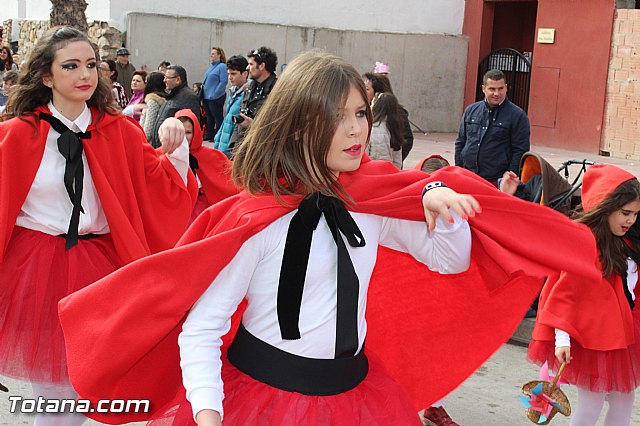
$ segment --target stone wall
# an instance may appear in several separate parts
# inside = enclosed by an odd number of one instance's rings
[[[615,157],[640,160],[640,14],[640,10],[630,9],[617,9],[615,16],[606,96],[605,115],[603,119],[603,129],[601,145],[601,150]],[[576,94],[576,96],[585,96],[585,101],[588,101],[588,93]]]
[[[98,45],[100,58],[103,59],[115,59],[115,51],[123,45],[124,34],[118,30],[109,26],[107,22],[94,21],[89,23],[88,34],[90,40]],[[24,59],[33,48],[38,39],[50,26],[48,20],[21,20],[20,26],[18,56],[20,60]],[[11,42],[9,32],[3,40],[3,45],[7,45]],[[11,28],[12,22],[9,20],[3,23],[3,28]]]

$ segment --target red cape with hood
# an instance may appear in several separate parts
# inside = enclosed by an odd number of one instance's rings
[[[140,128],[121,115],[116,116],[105,114],[98,120],[98,110],[91,109],[92,121],[87,130],[92,132],[92,138],[83,141],[84,150],[99,199],[104,209],[116,250],[123,263],[128,263],[153,253],[172,247],[185,231],[197,193],[195,179],[190,176],[188,190],[176,169],[164,155],[159,156],[149,144]],[[19,213],[30,189],[42,159],[50,124],[44,120],[28,117],[24,120],[16,118],[0,123],[0,263],[3,258]],[[36,112],[52,113],[47,107],[39,107]]]
[[[468,171],[454,167],[445,168],[430,176],[417,170],[398,171],[391,163],[365,159],[357,171],[341,174],[339,181],[355,201],[352,211],[420,221],[425,221],[420,192],[428,181],[441,180],[458,192],[473,194],[482,206],[482,213],[469,221],[472,229],[472,265],[466,273],[448,276],[435,274],[406,254],[381,248],[369,289],[367,351],[374,351],[392,376],[408,390],[418,410],[449,393],[486,361],[510,336],[541,287],[544,275],[563,268],[592,278],[597,275],[595,242],[590,230],[549,209],[521,201],[498,191],[490,184]],[[71,381],[81,398],[139,398],[151,400],[151,411],[160,410],[182,387],[177,339],[187,312],[246,240],[292,209],[277,203],[272,195],[250,196],[244,192],[208,208],[192,225],[174,249],[141,260],[62,300],[58,306],[65,336]],[[152,414],[93,414],[89,417],[108,423],[139,421]],[[581,251],[568,259],[564,254],[581,246]],[[285,202],[295,206],[299,200],[285,196]]]
[[[202,185],[202,189],[210,206],[222,200],[238,193],[239,191],[230,178],[231,173],[232,163],[222,152],[216,149],[202,146],[203,140],[202,132],[195,114],[189,109],[184,109],[179,111],[175,114],[175,118],[186,117],[196,124],[193,127],[193,137],[190,144],[189,152],[197,159],[198,163],[197,175]]]
[[[537,320],[533,333],[533,339],[543,341],[555,341],[555,327],[564,330],[584,348],[601,351],[623,349],[634,343],[634,334],[632,312],[624,293],[623,283],[619,274],[613,274],[608,278],[599,277],[595,280],[588,280],[569,272],[553,275],[545,285],[540,297]],[[582,190],[582,204],[585,211],[591,210],[599,204],[622,183],[635,178],[632,174],[615,166],[606,164],[598,164],[589,167],[584,176]],[[570,257],[574,251],[568,251],[565,256]]]

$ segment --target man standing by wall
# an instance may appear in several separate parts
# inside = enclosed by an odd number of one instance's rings
[[[256,50],[248,53],[248,64],[249,75],[252,80],[249,88],[243,99],[241,110],[242,122],[238,122],[239,130],[239,140],[242,140],[246,131],[262,106],[277,80],[275,73],[277,62],[277,55],[272,49],[263,46]]]
[[[507,86],[504,74],[499,70],[490,70],[484,75],[482,89],[486,98],[467,107],[464,113],[458,136],[455,142],[455,165],[463,167],[472,171],[497,186],[497,181],[508,170],[518,173],[521,156],[530,149],[530,126],[526,113],[507,98]]]
[[[167,68],[165,73],[164,80],[166,87],[170,92],[166,97],[166,101],[160,107],[153,131],[152,137],[149,141],[154,148],[161,146],[158,134],[158,129],[165,119],[174,116],[176,112],[182,109],[190,109],[196,117],[200,117],[200,102],[198,97],[191,89],[188,85],[186,70],[182,66],[172,65]],[[201,123],[193,123],[196,125],[201,126]]]
[[[131,83],[133,76],[133,74],[136,70],[135,66],[129,62],[129,58],[130,54],[127,48],[119,48],[116,52],[116,64],[117,76],[116,80],[124,89],[127,95],[127,99],[131,99]]]

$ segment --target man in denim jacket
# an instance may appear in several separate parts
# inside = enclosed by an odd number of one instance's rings
[[[486,98],[467,107],[464,113],[458,136],[455,142],[455,165],[463,167],[472,171],[487,180],[497,185],[497,181],[507,171],[514,171],[517,175],[522,155],[530,150],[530,126],[526,113],[507,98],[507,86],[504,74],[498,70],[490,70],[484,75],[482,89]]]

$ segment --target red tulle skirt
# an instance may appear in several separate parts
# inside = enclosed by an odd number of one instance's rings
[[[225,360],[223,364],[222,376],[224,383],[225,398],[223,402],[224,412],[223,426],[243,426],[247,425],[262,426],[355,426],[368,425],[421,426],[422,424],[417,412],[405,390],[389,376],[379,362],[369,356],[369,371],[367,377],[354,389],[340,394],[329,396],[310,396],[278,389],[257,381],[241,372]],[[156,419],[147,423],[152,426],[185,425],[194,425],[192,409],[182,390],[166,410],[161,410]]]
[[[209,207],[209,203],[204,193],[200,192],[197,199],[196,203],[194,207],[189,221],[189,225],[205,210]]]
[[[105,276],[119,267],[120,262],[109,234],[89,240],[80,240],[76,246],[66,251],[64,238],[15,226],[3,260],[0,267],[0,374],[15,378],[44,383],[68,383],[65,348],[62,331],[58,318],[57,309],[59,300]]]
[[[640,301],[636,300],[637,305],[633,311],[633,320],[635,343],[624,349],[605,351],[600,351],[583,348],[575,339],[571,338],[571,362],[564,367],[562,378],[575,386],[597,392],[609,393],[614,391],[624,393],[632,392],[640,386]],[[558,371],[560,364],[555,356],[555,345],[553,341],[547,341],[531,340],[529,347],[527,357],[532,362],[541,365],[546,361],[553,371]]]

